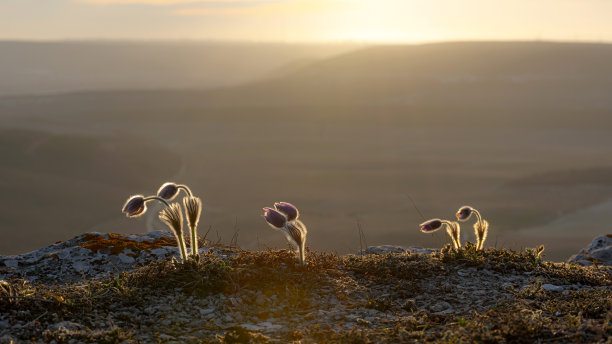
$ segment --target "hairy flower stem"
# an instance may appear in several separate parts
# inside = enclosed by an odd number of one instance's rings
[[[163,203],[166,207],[170,207],[169,203],[167,201],[160,197],[156,196],[151,196],[144,198],[145,203],[146,202],[152,200],[157,200]]]
[[[477,222],[476,237],[477,242],[476,249],[479,250],[483,248],[486,235],[484,228],[483,229],[484,224],[481,215],[476,209],[472,208],[472,212],[477,216]]]
[[[176,186],[178,187],[176,188],[184,190],[187,194],[187,195],[191,197],[192,196],[192,192],[191,191],[187,185],[180,184]]]
[[[191,238],[191,255],[195,257],[197,257],[199,252],[197,237],[197,230],[196,226],[190,226]]]
[[[450,236],[453,246],[455,250],[459,249],[461,246],[459,236],[459,231],[458,224],[445,220],[441,220],[442,224],[446,225],[448,235]]]
[[[177,241],[180,251],[182,261],[185,261],[187,257],[187,252],[185,243],[184,239],[182,235],[176,235],[177,239]]]

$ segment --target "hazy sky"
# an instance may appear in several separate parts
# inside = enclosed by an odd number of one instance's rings
[[[368,41],[415,42],[464,39],[541,39],[594,41],[612,41],[612,0],[0,0],[0,39],[34,39],[38,40],[59,39],[198,39],[268,41],[338,41],[347,40]]]

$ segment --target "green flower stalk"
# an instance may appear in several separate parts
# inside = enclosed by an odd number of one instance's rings
[[[162,209],[159,214],[159,218],[171,229],[177,240],[177,244],[178,244],[182,261],[185,261],[187,257],[185,243],[183,237],[183,215],[179,203],[172,203],[169,207]]]
[[[202,203],[199,197],[188,196],[183,199],[183,205],[185,209],[186,216],[191,235],[191,255],[194,257],[199,257],[198,250],[198,245],[197,228],[199,220],[201,215],[202,209]]]

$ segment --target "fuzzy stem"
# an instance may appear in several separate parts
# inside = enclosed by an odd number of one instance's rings
[[[189,196],[191,197],[192,195],[192,193],[188,186],[186,185],[180,184],[182,185],[177,185],[178,190],[179,189],[183,189],[188,195]]]
[[[196,227],[195,226],[191,226],[193,227],[190,227],[191,235],[191,255],[194,256],[198,256],[199,253],[198,246],[196,231]]]
[[[169,203],[164,199],[160,197],[156,196],[150,196],[145,198],[144,197],[144,202],[147,202],[153,200],[157,200],[163,203],[166,207],[170,207]]]
[[[184,240],[182,235],[178,235],[178,234],[176,235],[178,244],[180,251],[181,258],[184,262],[185,261],[187,256],[186,252],[186,248]]]
[[[472,208],[471,209],[477,217],[478,226],[481,230],[483,225],[481,215],[476,209]],[[477,240],[477,245],[476,249],[479,250],[482,248],[484,241],[483,243],[482,237],[479,233],[478,229],[476,232]]]
[[[301,266],[302,265],[305,265],[305,244],[306,243],[302,242],[299,248],[299,253],[300,257],[299,257]]]

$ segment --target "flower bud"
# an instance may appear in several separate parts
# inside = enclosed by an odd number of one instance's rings
[[[262,209],[265,211],[263,212],[265,212],[263,216],[268,223],[268,224],[277,229],[281,229],[285,226],[287,222],[287,218],[281,213],[273,209],[266,207]]]
[[[124,205],[122,212],[126,214],[127,217],[137,217],[145,213],[147,209],[145,201],[144,196],[140,195],[134,195],[129,198]]]
[[[157,193],[158,196],[166,200],[170,201],[175,198],[178,194],[179,190],[179,188],[177,184],[171,182],[167,182],[162,185],[159,189]]]
[[[285,202],[278,202],[274,204],[275,209],[285,215],[287,219],[287,221],[291,221],[296,220],[299,216],[299,212],[297,208],[293,205],[291,203]]]
[[[438,230],[442,227],[443,223],[440,219],[431,219],[419,225],[422,232],[426,233],[430,233],[434,232]]]
[[[468,220],[471,216],[473,211],[473,208],[469,206],[464,206],[460,208],[456,214],[456,216],[459,221],[464,221]]]

